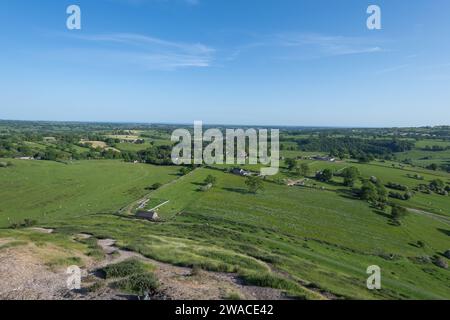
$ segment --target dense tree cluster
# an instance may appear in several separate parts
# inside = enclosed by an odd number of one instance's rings
[[[412,150],[414,143],[410,141],[393,139],[392,140],[382,139],[368,139],[349,137],[336,137],[321,136],[296,140],[300,150],[305,151],[317,151],[330,153],[331,155],[340,157],[342,158],[348,155],[353,158],[359,158],[363,159],[372,156],[377,156],[379,157],[391,155],[392,153]]]

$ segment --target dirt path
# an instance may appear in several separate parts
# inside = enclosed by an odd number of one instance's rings
[[[427,216],[444,223],[450,225],[450,218],[448,217],[432,213],[417,209],[410,208],[406,208],[411,212],[416,213],[422,215]]]
[[[133,210],[141,206],[145,203],[146,204],[150,199],[154,191],[151,191],[143,197],[133,202],[122,208],[118,211],[118,215],[119,214],[131,215],[133,212]],[[180,176],[175,179],[170,181],[165,184],[162,185],[159,189],[165,188],[173,184],[174,184],[195,172],[198,169],[194,169],[186,175]]]
[[[102,239],[97,242],[105,254],[105,258],[99,262],[85,256],[81,253],[70,252],[71,255],[77,254],[86,262],[82,272],[82,286],[81,290],[72,291],[67,288],[68,275],[65,267],[59,266],[53,267],[48,264],[48,257],[59,258],[69,255],[63,248],[51,245],[43,246],[38,246],[32,243],[11,246],[0,250],[0,299],[25,300],[43,299],[48,300],[112,300],[137,299],[137,297],[124,294],[110,286],[111,280],[104,279],[98,270],[108,265],[117,263],[133,258],[142,260],[155,266],[155,274],[160,284],[159,292],[151,299],[161,299],[176,300],[180,299],[191,300],[225,299],[231,296],[238,296],[242,299],[249,300],[271,300],[288,299],[281,290],[244,285],[236,274],[204,271],[202,270],[194,272],[191,268],[171,265],[147,258],[137,253],[116,248],[116,241],[112,239]],[[14,243],[14,239],[0,239],[2,246]],[[87,234],[74,235],[74,239],[86,239],[92,236]],[[51,233],[53,230],[43,229],[33,229],[32,232],[40,232]]]
[[[256,300],[265,299],[272,300],[285,299],[284,294],[279,290],[274,289],[243,285],[235,274],[221,273],[217,272],[201,271],[193,275],[191,268],[175,266],[147,258],[137,253],[118,249],[115,245],[115,241],[111,239],[104,239],[98,241],[99,246],[106,252],[108,258],[102,263],[106,265],[117,263],[128,259],[135,258],[150,263],[156,267],[155,274],[161,286],[159,295],[153,298],[160,299],[168,299],[172,300],[181,299],[189,300],[206,299],[223,299],[232,294],[237,294],[242,298],[248,300]]]

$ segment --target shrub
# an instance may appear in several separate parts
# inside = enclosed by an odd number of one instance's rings
[[[401,200],[409,200],[414,195],[410,192],[407,192],[403,194],[396,192],[391,192],[393,191],[389,192],[389,197]]]
[[[242,300],[241,296],[238,293],[232,292],[230,293],[229,293],[225,296],[222,298],[225,300]]]
[[[160,183],[155,183],[149,188],[152,190],[156,190],[162,187],[162,184]]]
[[[387,186],[388,188],[402,191],[407,191],[408,189],[408,187],[404,185],[399,184],[391,182],[390,182],[386,184],[386,188]]]
[[[355,167],[348,167],[350,168],[345,168],[342,173],[342,175],[344,178],[344,185],[348,186],[353,187],[357,179],[359,178],[360,174],[359,170]]]
[[[449,259],[450,259],[450,249],[444,252],[444,256]]]
[[[448,264],[446,260],[441,257],[435,257],[434,262],[435,265],[439,267],[444,269],[448,269]]]
[[[135,274],[125,279],[120,280],[115,283],[114,286],[126,292],[142,296],[150,293],[154,293],[158,289],[159,285],[158,281],[153,273],[142,273],[140,274]]]
[[[289,280],[276,276],[269,273],[245,273],[240,275],[240,278],[246,283],[252,285],[263,287],[268,287],[278,289],[282,289],[290,291],[297,289],[297,285]]]
[[[316,175],[316,179],[323,182],[328,182],[332,180],[333,176],[333,172],[329,169],[325,169],[322,171],[317,173]]]
[[[145,273],[146,269],[145,265],[140,261],[135,259],[131,259],[116,264],[110,265],[102,269],[105,274],[105,278],[119,278],[128,276],[139,273]]]
[[[248,176],[245,182],[249,190],[249,192],[254,193],[255,193],[259,190],[261,190],[264,188],[262,180],[260,178],[253,176]]]
[[[417,246],[420,248],[424,248],[426,245],[424,241],[419,240],[418,242],[417,240]]]
[[[28,228],[36,225],[38,221],[26,218],[21,222],[15,222],[10,224],[9,228],[12,229]]]
[[[217,178],[216,177],[212,175],[208,175],[205,179],[204,181],[205,185],[209,185],[213,186],[216,185],[217,181]]]
[[[392,219],[396,222],[400,222],[400,220],[406,216],[408,212],[406,208],[400,206],[394,205],[392,207],[391,213]]]
[[[416,263],[423,264],[428,264],[432,263],[432,261],[431,257],[430,257],[426,255],[423,256],[413,257],[409,259]]]
[[[198,265],[194,265],[192,268],[190,275],[192,276],[196,276],[200,275],[200,274],[202,270],[200,266]]]

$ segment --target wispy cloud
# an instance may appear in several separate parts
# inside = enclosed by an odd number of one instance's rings
[[[410,64],[402,64],[400,65],[394,66],[383,69],[380,70],[375,73],[379,75],[383,74],[390,73],[402,70],[407,68],[410,67]]]
[[[416,62],[417,63],[401,64],[385,68],[380,70],[375,73],[379,75],[390,73],[393,73],[399,71],[406,71],[406,70],[415,72],[415,76],[436,76],[440,77],[443,75],[448,78],[449,76],[448,68],[450,68],[450,63],[441,63],[420,65]]]
[[[377,53],[387,51],[383,46],[384,42],[379,40],[368,39],[361,37],[355,37],[339,36],[310,33],[280,33],[266,36],[254,36],[254,42],[241,47],[233,53],[232,59],[236,59],[238,55],[252,49],[265,47],[274,50],[276,54],[283,57],[283,59],[297,59],[304,60],[328,57]]]
[[[182,68],[208,67],[212,63],[215,51],[214,49],[200,43],[189,43],[169,41],[158,38],[145,35],[128,33],[112,33],[108,34],[78,35],[69,37],[82,41],[82,46],[76,51],[83,56],[88,56],[91,52],[96,57],[101,52],[112,62],[118,64],[132,64],[144,68],[149,69],[172,70]]]
[[[275,36],[275,40],[281,45],[287,47],[311,47],[317,49],[318,52],[324,55],[334,56],[339,55],[343,55],[378,52],[382,51],[381,47],[369,43],[368,39],[355,37],[333,36],[318,34],[305,34],[290,33],[286,34],[280,34]]]

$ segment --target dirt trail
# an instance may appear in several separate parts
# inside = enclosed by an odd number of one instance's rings
[[[275,300],[287,298],[280,290],[243,285],[236,274],[204,271],[193,273],[191,268],[171,265],[147,258],[137,253],[120,249],[115,246],[116,241],[111,239],[102,239],[97,242],[105,253],[105,259],[99,262],[85,256],[83,258],[86,263],[86,267],[82,268],[82,290],[70,291],[67,287],[66,282],[68,278],[65,267],[50,267],[46,262],[48,257],[61,257],[65,254],[64,249],[52,245],[39,247],[32,243],[18,246],[13,246],[0,250],[0,299],[25,300],[43,299],[48,300],[62,300],[66,299],[85,300],[109,300],[136,299],[137,297],[127,295],[110,287],[110,281],[102,278],[98,270],[108,265],[135,258],[151,264],[155,266],[155,274],[160,284],[159,293],[151,299],[184,299],[188,300],[207,299],[224,299],[231,295],[239,295],[242,299],[251,300]],[[87,234],[74,235],[74,239],[84,239],[92,237]],[[1,239],[2,246],[15,241],[12,239]],[[52,231],[43,229],[32,231],[51,233]],[[96,286],[95,290],[91,289]]]
[[[416,213],[422,215],[427,216],[444,223],[450,225],[450,218],[446,216],[440,215],[425,211],[417,209],[411,208],[406,208],[411,212]]]
[[[274,300],[286,298],[280,290],[243,285],[235,274],[221,273],[217,272],[201,271],[193,276],[191,268],[175,266],[147,258],[137,253],[119,249],[115,245],[115,241],[111,239],[104,239],[97,242],[107,254],[107,258],[103,263],[107,265],[120,262],[128,259],[135,258],[150,263],[156,267],[155,274],[161,286],[159,295],[153,298],[160,299],[184,299],[188,300],[205,299],[222,299],[231,294],[238,294],[241,298],[249,300],[258,300],[263,299]]]

